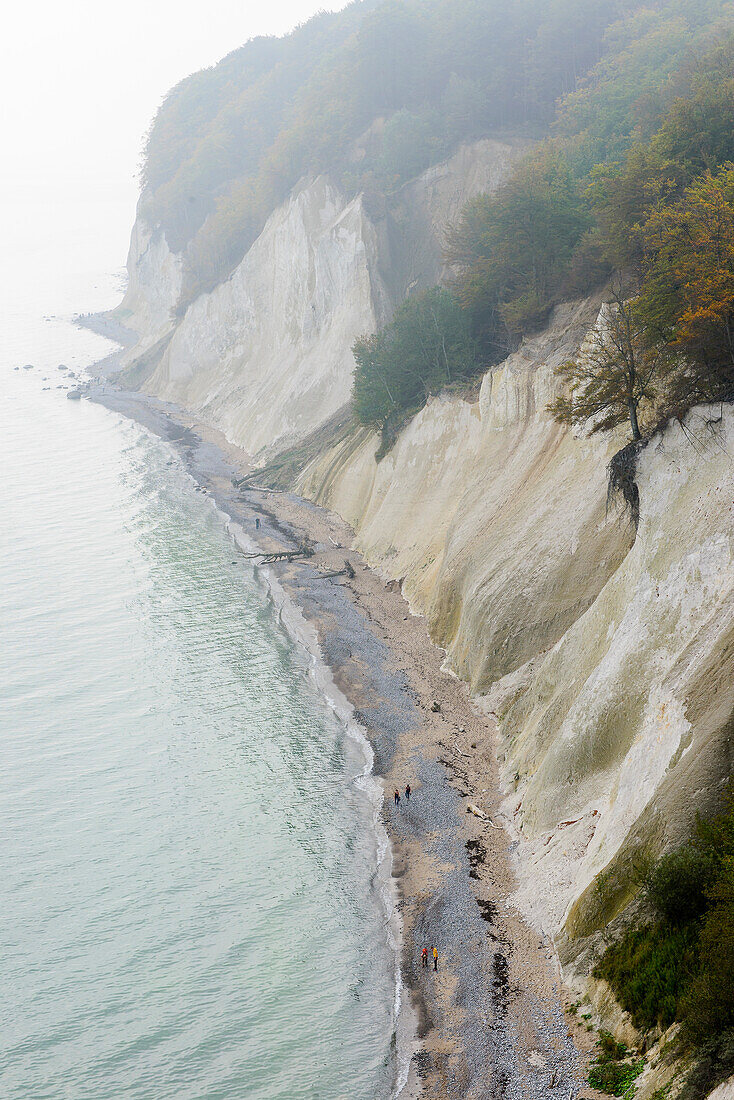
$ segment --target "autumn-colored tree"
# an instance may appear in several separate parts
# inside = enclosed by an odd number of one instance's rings
[[[730,34],[713,49],[677,74],[671,86],[678,93],[669,103],[654,132],[634,142],[617,164],[606,158],[591,168],[586,196],[594,213],[600,240],[606,259],[617,268],[642,265],[644,249],[642,226],[653,211],[680,198],[686,188],[703,172],[734,158],[734,130],[731,125],[731,106],[734,90],[734,36]],[[559,119],[559,128],[568,130],[574,119],[579,122],[573,101],[583,104],[590,94],[595,109],[604,119],[606,110],[614,117],[620,103],[619,95],[606,96],[608,103],[597,102],[596,96],[606,85],[592,93],[593,83],[570,99]],[[598,122],[594,130],[598,138],[604,133],[603,123]],[[651,12],[645,12],[644,19],[656,21]],[[619,133],[621,125],[618,121],[611,131]],[[632,75],[630,68],[625,66],[625,76]]]
[[[647,218],[643,233],[646,253],[644,285],[639,304],[640,315],[648,329],[667,341],[688,365],[684,383],[691,391],[692,400],[710,400],[734,395],[734,164],[728,163],[715,174],[708,171],[693,182],[678,202],[663,207]]]
[[[571,425],[589,425],[591,433],[616,427],[628,421],[633,441],[641,439],[640,416],[641,405],[652,407],[655,396],[654,384],[665,364],[665,352],[661,346],[650,346],[644,326],[640,321],[636,301],[625,298],[621,287],[617,287],[602,311],[598,323],[585,340],[576,358],[557,367],[556,374],[564,384],[563,391],[547,408],[559,422]]]

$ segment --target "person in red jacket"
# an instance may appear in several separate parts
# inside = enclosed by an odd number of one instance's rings
[[[422,959],[422,967],[427,969],[428,965],[428,951],[427,947],[423,947],[421,955]]]

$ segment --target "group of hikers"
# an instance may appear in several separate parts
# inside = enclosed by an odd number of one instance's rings
[[[421,953],[422,969],[428,968],[429,958],[429,948],[424,946]],[[438,949],[434,946],[431,950],[431,954],[433,961],[433,970],[438,971]],[[401,794],[400,789],[396,787],[394,790],[394,806],[399,809],[401,802]],[[406,802],[410,802],[411,790],[409,782],[405,788],[404,794]]]
[[[395,788],[394,793],[394,803],[396,807],[399,807],[401,802],[401,796],[399,788]],[[408,783],[405,788],[405,798],[407,802],[410,802],[411,788]]]
[[[424,946],[421,953],[422,964],[422,968],[428,968],[428,948]],[[432,948],[433,968],[436,972],[438,968],[438,952],[435,946]]]

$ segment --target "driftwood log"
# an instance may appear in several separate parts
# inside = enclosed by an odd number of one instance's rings
[[[346,576],[350,579],[354,579],[355,575],[354,569],[348,560],[344,560],[344,567],[340,570],[333,571],[323,574],[321,574],[320,579],[329,579],[342,576]]]
[[[314,553],[314,549],[312,545],[306,542],[302,542],[297,549],[290,551],[261,551],[254,553],[244,553],[242,557],[252,560],[259,559],[260,564],[270,564],[281,561],[292,561],[300,559],[306,559],[312,557]]]

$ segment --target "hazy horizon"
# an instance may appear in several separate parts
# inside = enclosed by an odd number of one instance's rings
[[[138,176],[145,134],[165,94],[189,73],[212,65],[254,36],[284,34],[320,10],[340,10],[345,0],[275,0],[266,7],[237,0],[216,0],[208,5],[203,19],[201,4],[156,0],[151,4],[131,0],[122,17],[87,0],[77,1],[72,12],[44,0],[13,8],[0,51],[0,88],[3,100],[6,161],[0,183],[3,249],[0,271],[4,299],[12,298],[25,273],[32,278],[48,254],[49,234],[60,233],[60,273],[87,270],[120,270],[124,264],[138,190]]]

